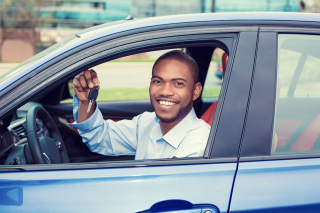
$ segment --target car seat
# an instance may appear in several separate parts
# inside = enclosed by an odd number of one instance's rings
[[[212,124],[212,123],[216,109],[218,101],[218,98],[217,100],[210,105],[210,106],[200,118],[201,119],[203,120],[211,126]],[[223,78],[224,78],[226,67],[228,59],[228,56],[225,52],[222,56],[222,66]]]

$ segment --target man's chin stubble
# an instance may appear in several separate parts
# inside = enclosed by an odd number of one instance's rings
[[[190,111],[192,107],[193,102],[191,101],[193,100],[191,100],[186,107],[180,109],[177,115],[172,118],[166,119],[162,118],[156,113],[157,116],[161,122],[165,123],[169,123],[173,122],[182,117],[185,118],[183,117],[187,116]]]

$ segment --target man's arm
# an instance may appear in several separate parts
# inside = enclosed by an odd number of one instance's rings
[[[86,120],[91,117],[91,116],[94,112],[95,108],[95,101],[93,102],[90,110],[88,114],[87,110],[89,105],[89,101],[88,96],[91,89],[95,87],[99,87],[100,82],[99,81],[97,74],[94,70],[87,70],[76,76],[73,80],[73,89],[79,100],[78,121],[80,123]]]
[[[134,155],[136,150],[137,144],[136,137],[138,117],[130,121],[113,122],[112,120],[104,121],[103,117],[95,101],[92,105],[89,114],[87,111],[89,102],[88,97],[90,90],[94,87],[99,86],[99,81],[96,72],[92,70],[87,70],[77,76],[73,79],[73,87],[75,94],[73,101],[74,106],[73,111],[75,122],[70,126],[76,127],[85,144],[89,147],[91,151],[106,155]]]
[[[77,116],[79,108],[79,99],[75,94],[73,101],[74,106],[73,111],[75,122],[69,125],[77,128],[83,142],[89,147],[91,151],[99,153],[105,155],[115,156],[120,155],[134,155],[136,151],[137,145],[137,139],[136,135],[138,126],[139,116],[137,116],[131,120],[123,120],[116,122],[109,120],[104,120],[102,114],[97,105],[95,110],[91,117],[83,122],[79,123],[76,116]]]

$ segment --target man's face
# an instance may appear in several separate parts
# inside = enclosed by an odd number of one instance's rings
[[[195,84],[190,71],[188,65],[182,62],[174,60],[165,59],[158,62],[158,64],[154,68],[149,90],[151,102],[160,121],[164,123],[172,123],[175,125],[181,121],[190,111],[193,105],[193,101],[198,98],[201,92],[202,88],[200,83]]]

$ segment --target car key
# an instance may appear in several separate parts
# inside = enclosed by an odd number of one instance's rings
[[[95,87],[91,89],[88,96],[89,101],[90,99],[87,111],[87,113],[89,113],[93,102],[94,101],[97,99],[98,93],[98,87]]]

